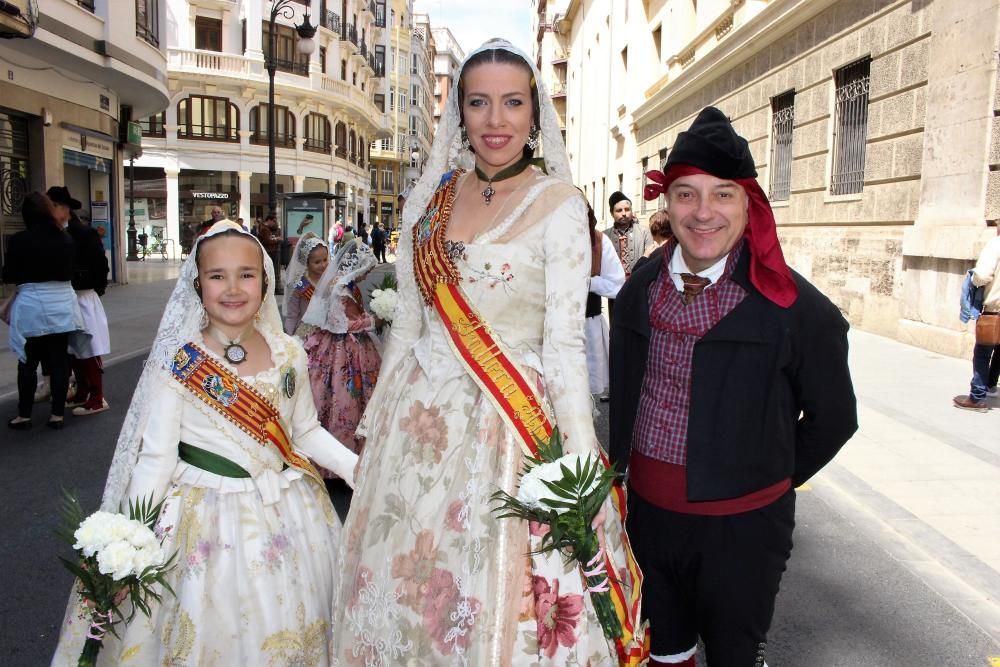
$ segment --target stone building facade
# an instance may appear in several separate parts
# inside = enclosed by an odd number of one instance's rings
[[[750,142],[762,186],[770,194],[787,262],[831,297],[855,326],[944,353],[965,356],[971,348],[972,334],[957,318],[961,281],[1000,219],[1000,129],[997,82],[1000,3],[994,0],[744,0],[616,0],[612,2],[564,2],[541,17],[539,59],[560,48],[570,74],[566,83],[568,144],[573,147],[576,134],[593,137],[594,124],[606,123],[606,161],[579,160],[581,186],[624,181],[633,193],[641,192],[644,171],[658,166],[678,136],[706,104],[720,107]],[[585,61],[598,44],[595,25],[608,47],[614,101],[605,117],[580,126],[572,116],[578,98],[592,99],[596,84]],[[637,206],[647,218],[657,207],[652,201]],[[558,77],[559,59],[547,68],[548,76]]]

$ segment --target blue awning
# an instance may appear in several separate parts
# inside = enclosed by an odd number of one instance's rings
[[[110,174],[112,171],[112,161],[107,159],[98,157],[64,148],[63,153],[64,163],[69,165],[87,168],[87,169]]]

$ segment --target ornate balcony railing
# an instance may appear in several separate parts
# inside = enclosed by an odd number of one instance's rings
[[[342,34],[342,37],[356,46],[358,45],[358,37],[356,28],[355,24],[351,23],[345,23],[345,29]]]
[[[247,76],[250,72],[250,61],[242,55],[203,50],[171,48],[168,51],[168,68],[173,69],[191,71],[199,71],[213,74]]]
[[[328,10],[322,15],[321,22],[321,26],[333,32],[337,33],[341,33],[341,21],[340,17],[337,13]]]

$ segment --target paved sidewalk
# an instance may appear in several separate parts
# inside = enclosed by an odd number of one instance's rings
[[[951,397],[968,391],[972,361],[951,358],[857,330],[850,332],[852,372],[859,404],[860,430],[832,463],[811,482],[812,488],[857,521],[859,527],[879,534],[887,551],[1000,642],[1000,398],[991,399],[993,409],[984,414],[953,408]]]

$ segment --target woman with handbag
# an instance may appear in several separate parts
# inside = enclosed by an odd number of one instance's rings
[[[973,286],[983,288],[983,300],[982,311],[976,322],[976,342],[973,353],[973,376],[971,381],[969,394],[954,397],[953,404],[958,408],[976,411],[985,411],[989,409],[988,397],[994,397],[998,395],[997,385],[1000,374],[1000,228],[998,228],[998,235],[989,241],[979,256],[971,277]]]

